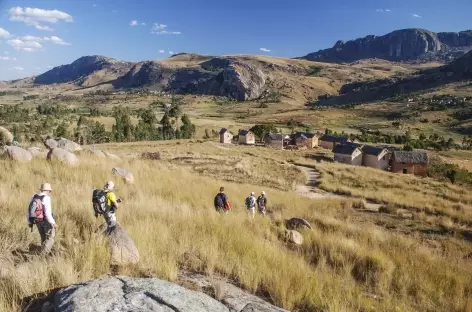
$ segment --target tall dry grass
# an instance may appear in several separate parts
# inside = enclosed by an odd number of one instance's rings
[[[369,223],[353,224],[350,220],[352,201],[314,200],[298,197],[294,194],[264,187],[269,196],[270,208],[279,218],[302,217],[316,225],[314,231],[304,231],[305,242],[299,249],[291,249],[277,238],[282,229],[267,218],[258,217],[251,222],[243,207],[244,199],[250,191],[261,191],[262,187],[249,184],[226,183],[165,163],[135,160],[111,162],[83,158],[80,167],[72,168],[39,160],[26,164],[19,164],[0,161],[3,170],[0,175],[0,206],[2,210],[0,221],[0,265],[2,269],[0,280],[0,311],[19,311],[22,298],[77,282],[93,279],[108,273],[108,254],[104,241],[92,233],[103,222],[94,218],[90,202],[92,188],[100,187],[110,177],[112,166],[121,166],[133,172],[137,184],[129,186],[117,180],[116,194],[124,200],[117,217],[134,240],[140,252],[141,260],[139,267],[126,269],[125,273],[134,276],[155,276],[176,282],[181,269],[224,275],[248,290],[263,295],[275,304],[291,310],[310,311],[462,311],[472,293],[472,264],[461,256],[467,246],[439,254],[416,239],[389,232]],[[53,209],[57,217],[58,231],[54,254],[49,257],[28,256],[28,245],[39,242],[38,232],[30,233],[25,224],[25,211],[28,200],[42,182],[53,183]],[[215,213],[212,206],[215,193],[221,185],[225,186],[235,209],[228,215],[222,216]]]

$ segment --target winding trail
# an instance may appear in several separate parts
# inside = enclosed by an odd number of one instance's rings
[[[310,166],[293,165],[298,168],[303,172],[304,172],[307,178],[307,183],[304,185],[297,185],[295,191],[298,195],[316,199],[330,198],[337,199],[353,199],[351,198],[363,199],[363,198],[358,197],[350,195],[341,195],[330,192],[324,191],[317,186],[320,184],[320,173],[314,168]],[[382,205],[366,199],[364,199],[365,209],[368,210],[378,212]]]

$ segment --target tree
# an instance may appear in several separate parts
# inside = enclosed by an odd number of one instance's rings
[[[66,122],[63,122],[55,129],[54,134],[57,137],[61,137],[68,138],[69,136],[69,134],[67,126],[65,123]]]
[[[193,125],[187,115],[183,115],[181,119],[182,125],[180,128],[180,131],[179,136],[184,139],[189,139],[193,137],[196,131],[196,129],[195,125]]]
[[[114,139],[118,142],[128,141],[132,140],[133,128],[130,117],[130,113],[129,108],[123,108],[122,106],[118,106],[113,109],[113,113],[115,120],[115,124],[112,128],[112,132]]]
[[[265,134],[277,132],[277,131],[276,127],[272,124],[260,124],[252,127],[250,130],[251,131],[261,140],[264,138]]]
[[[105,130],[105,126],[101,123],[97,121],[93,124],[87,129],[86,139],[88,143],[93,143],[91,144],[98,143],[102,143],[110,141],[108,135]]]
[[[419,136],[419,140],[422,141],[426,140],[426,135],[423,133],[422,132]]]
[[[453,184],[455,184],[457,176],[457,171],[455,169],[451,169],[447,171],[446,176],[451,182]]]
[[[292,119],[287,123],[287,125],[289,128],[290,130],[291,128],[291,132],[294,133],[294,129],[296,128],[298,124],[296,120]]]

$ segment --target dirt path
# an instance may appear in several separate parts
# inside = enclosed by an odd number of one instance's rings
[[[298,195],[316,199],[329,198],[342,199],[353,198],[357,198],[357,197],[346,195],[341,195],[330,192],[325,191],[319,188],[318,186],[320,182],[320,174],[315,168],[307,166],[299,165],[294,165],[298,168],[304,172],[307,178],[307,183],[304,185],[297,185],[295,191]],[[378,211],[381,205],[371,201],[367,200],[366,199],[365,206],[366,211],[367,210],[379,212]]]

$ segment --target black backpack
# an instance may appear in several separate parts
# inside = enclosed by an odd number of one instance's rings
[[[44,207],[42,203],[44,196],[40,196],[39,194],[35,194],[28,207],[28,218],[30,223],[32,224],[36,224],[44,221],[45,218]]]
[[[106,197],[107,193],[103,190],[97,189],[93,191],[92,200],[93,208],[96,215],[101,215],[107,212],[108,208],[106,202]]]
[[[215,207],[222,208],[224,208],[225,204],[225,195],[220,193],[221,194],[217,194],[215,198]]]

